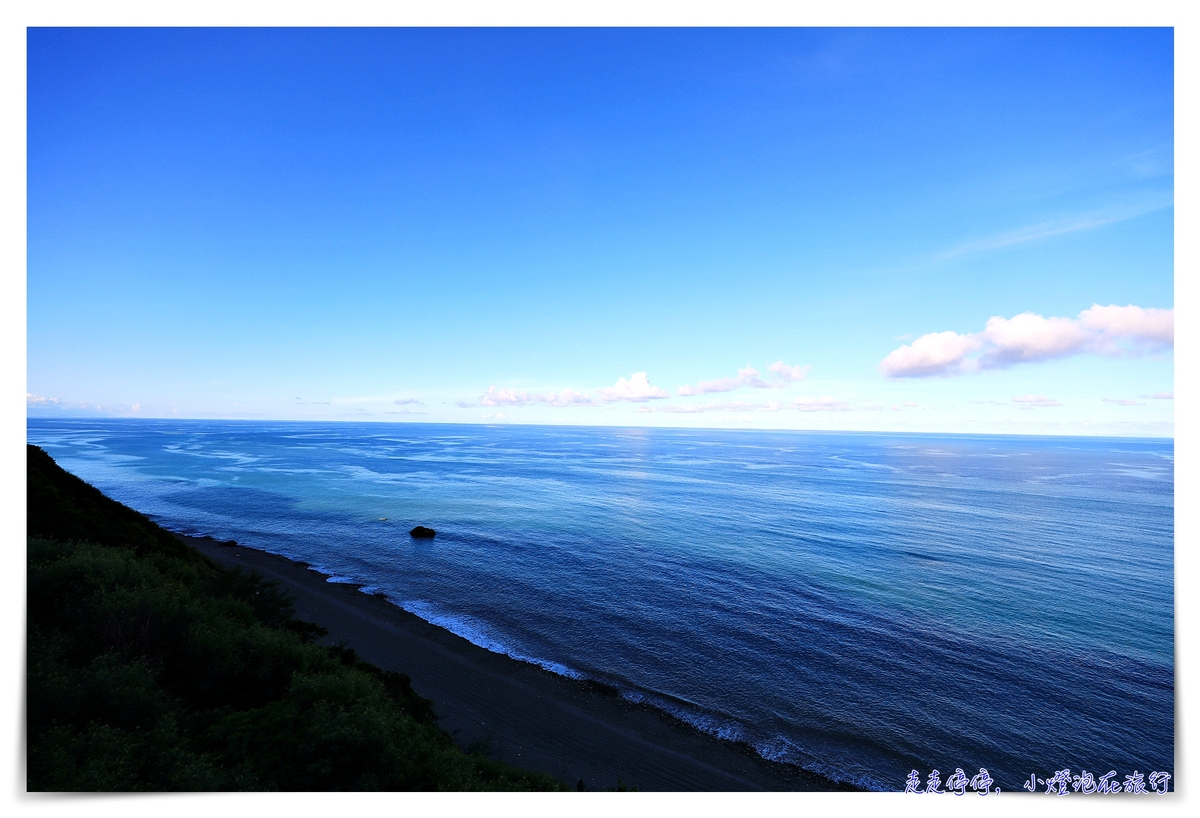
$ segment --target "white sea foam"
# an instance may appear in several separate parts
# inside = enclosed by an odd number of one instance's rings
[[[705,733],[727,741],[744,742],[749,738],[744,727],[733,719],[719,717],[702,711],[698,709],[694,710],[671,700],[650,693],[631,691],[622,691],[622,697],[636,703],[644,703],[663,711]]]
[[[528,655],[518,650],[501,638],[493,634],[487,625],[468,615],[459,615],[442,612],[430,603],[418,600],[399,600],[389,595],[388,600],[428,622],[443,628],[486,650],[539,666],[552,673],[574,679],[584,679],[583,674],[560,663]]]
[[[821,755],[803,749],[787,738],[778,735],[770,739],[752,744],[755,752],[768,761],[779,763],[790,764],[838,783],[849,784],[870,791],[893,791],[896,786],[886,786],[881,782],[866,775],[851,775],[840,769],[821,762]]]
[[[318,563],[308,563],[308,570],[321,574],[327,577],[326,582],[350,582],[350,580],[337,574],[333,569],[325,565]]]
[[[767,741],[754,741],[744,726],[735,720],[697,711],[653,694],[630,690],[621,692],[622,698],[637,703],[644,703],[661,710],[703,732],[723,740],[747,744],[760,756],[769,761],[787,764],[806,770],[838,783],[850,784],[866,790],[877,791],[889,791],[893,788],[867,776],[848,775],[842,770],[819,761],[819,757],[804,751],[785,737],[777,736]]]

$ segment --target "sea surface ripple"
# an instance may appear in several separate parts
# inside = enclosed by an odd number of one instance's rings
[[[909,772],[987,769],[1003,790],[1058,770],[1174,771],[1173,440],[1057,438],[559,427],[30,418],[26,433],[65,468],[174,531],[230,539],[307,562],[338,581],[353,582],[482,646],[569,676],[596,678],[725,739],[746,742],[764,756],[873,789],[901,789]],[[436,528],[435,540],[412,540],[406,532],[417,523]]]

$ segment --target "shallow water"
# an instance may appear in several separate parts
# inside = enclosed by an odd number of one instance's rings
[[[765,756],[875,789],[901,789],[910,770],[988,770],[1002,790],[1060,770],[1174,771],[1173,440],[1050,438],[514,426],[29,419],[27,436],[72,472],[173,530],[230,539],[311,563],[482,645],[564,674],[597,678],[720,736],[749,743]],[[438,530],[432,541],[412,540],[406,532],[418,523]]]

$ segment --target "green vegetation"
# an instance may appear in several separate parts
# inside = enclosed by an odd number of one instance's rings
[[[358,659],[350,649],[314,644],[324,629],[293,619],[290,599],[258,575],[224,570],[141,515],[59,468],[43,450],[28,446],[28,783],[32,791],[229,790],[561,790],[557,781],[459,750],[434,721],[431,703],[415,694],[406,675],[381,670]]]

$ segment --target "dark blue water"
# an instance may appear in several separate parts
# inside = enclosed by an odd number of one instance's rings
[[[1169,440],[1001,437],[548,427],[30,419],[27,435],[67,469],[172,529],[241,542],[311,563],[339,581],[351,581],[479,644],[564,674],[600,679],[722,737],[748,742],[764,756],[876,789],[901,789],[910,770],[987,769],[1004,790],[1058,770],[1174,771],[1173,442]],[[416,523],[437,528],[435,541],[414,541],[406,533]]]

